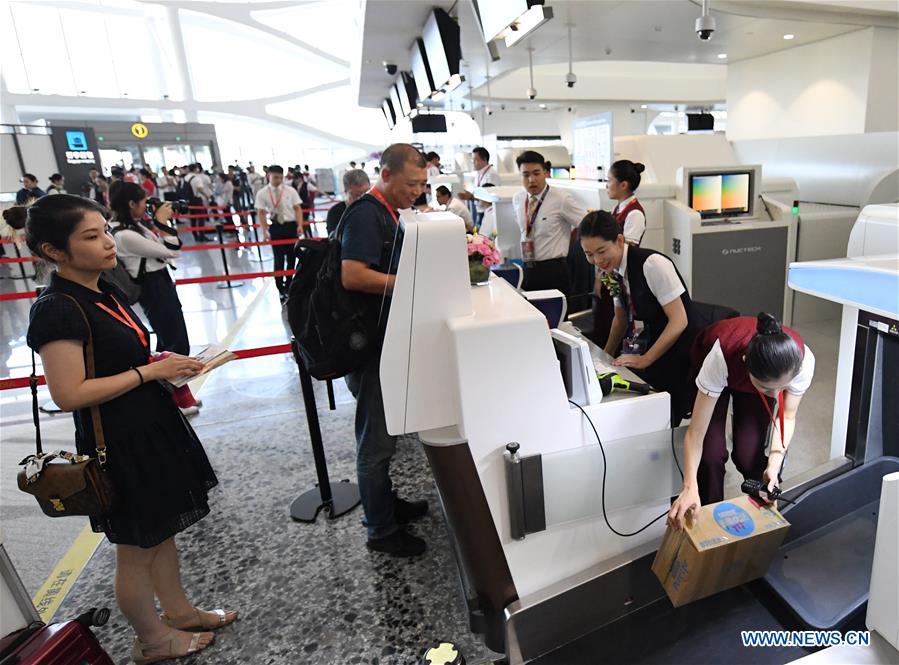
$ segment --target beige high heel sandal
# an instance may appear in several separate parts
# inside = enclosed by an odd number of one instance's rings
[[[232,623],[239,617],[237,611],[226,611],[222,609],[204,610],[197,608],[193,608],[193,615],[185,615],[184,619],[194,618],[195,622],[187,626],[175,625],[174,620],[163,613],[160,617],[161,621],[168,626],[178,630],[189,631],[211,631],[216,630]],[[216,615],[217,619],[204,621],[201,612],[208,612]]]
[[[137,665],[146,665],[169,659],[178,659],[205,650],[214,642],[214,633],[193,633],[187,652],[176,651],[177,630],[173,629],[168,638],[154,643],[146,643],[137,638],[134,640],[131,657]],[[201,647],[200,642],[204,634],[210,635],[211,639],[207,644]]]

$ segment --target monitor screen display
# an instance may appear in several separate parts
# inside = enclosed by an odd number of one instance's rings
[[[752,181],[752,176],[750,172],[733,172],[735,173],[695,174],[690,176],[690,207],[700,213],[703,218],[747,215],[751,213]]]
[[[434,84],[426,54],[425,55],[424,44],[421,39],[416,39],[413,44],[410,51],[410,60],[415,84],[418,94],[419,99],[424,100],[428,99],[434,91]]]
[[[482,29],[485,41],[492,41],[513,22],[527,12],[529,5],[528,0],[476,0],[475,6]]]
[[[396,123],[396,117],[391,102],[388,98],[382,101],[382,110],[384,114],[390,129],[393,129]]]
[[[436,89],[442,88],[449,82],[451,77],[460,73],[461,47],[459,24],[441,9],[434,9],[429,15],[424,27],[422,37],[429,67],[432,77],[432,81]]]
[[[390,88],[389,97],[395,113],[397,121],[405,115],[402,108],[399,91],[397,84],[395,84]]]

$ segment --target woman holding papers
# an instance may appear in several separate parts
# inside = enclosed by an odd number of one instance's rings
[[[99,204],[70,194],[44,198],[27,210],[26,238],[32,252],[57,266],[50,283],[31,309],[27,343],[41,358],[47,383],[54,401],[64,410],[74,412],[77,453],[105,458],[105,469],[118,494],[111,511],[102,517],[91,517],[91,527],[116,545],[115,595],[120,608],[137,634],[131,656],[139,664],[184,656],[207,648],[213,640],[211,631],[237,619],[236,612],[198,610],[187,598],[180,580],[179,557],[173,537],[210,513],[207,493],[218,481],[201,444],[162,383],[200,372],[204,364],[177,353],[150,364],[149,332],[128,305],[123,293],[100,276],[116,265],[116,245]],[[103,456],[96,452],[101,430],[107,443]],[[93,419],[91,407],[98,407],[99,419]],[[157,615],[157,598],[165,613]]]

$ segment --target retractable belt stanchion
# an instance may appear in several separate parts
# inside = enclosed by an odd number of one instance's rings
[[[216,287],[220,289],[229,289],[239,287],[243,285],[243,282],[236,282],[229,280],[228,281],[220,282]],[[224,247],[219,247],[222,256],[223,266],[225,276],[230,276],[226,252]],[[216,227],[215,225],[219,244],[222,245],[224,244],[222,220],[217,220]]]
[[[257,214],[251,209],[247,218],[250,222],[250,227],[252,230],[254,242],[259,242],[259,237],[258,228],[259,223]],[[256,245],[258,259],[251,256],[247,258],[253,262],[263,263],[264,261],[261,252],[261,245]]]
[[[312,379],[300,359],[296,340],[291,338],[291,347],[298,368],[309,430],[311,444],[318,482],[316,488],[308,490],[295,499],[290,506],[290,516],[295,520],[305,522],[314,522],[320,510],[324,508],[331,519],[341,516],[356,507],[361,501],[358,486],[348,481],[332,482],[329,479],[314,393]]]
[[[21,276],[10,276],[11,279],[21,279],[25,280],[33,278],[35,276],[29,276],[26,271],[24,262],[20,262],[19,267],[21,272]],[[21,259],[22,257],[19,247],[17,243],[13,242],[13,246],[17,257]]]

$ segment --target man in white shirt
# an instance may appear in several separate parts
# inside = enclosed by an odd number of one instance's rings
[[[524,263],[524,277],[522,289],[528,291],[548,289],[558,289],[567,295],[571,295],[571,277],[567,259],[571,243],[571,234],[586,214],[586,210],[570,194],[559,188],[552,188],[546,183],[547,175],[545,160],[541,154],[530,150],[522,153],[516,160],[524,189],[513,196],[513,206],[521,231],[522,258]]]
[[[427,175],[429,179],[432,177],[441,175],[441,171],[440,156],[434,151],[427,153],[426,157],[427,167]]]
[[[473,164],[476,171],[474,187],[495,186],[500,186],[501,182],[497,170],[489,163],[490,153],[486,148],[478,146],[472,150],[472,154]],[[476,221],[479,226],[483,223],[483,216],[487,209],[487,205],[482,201],[476,201],[477,219]],[[462,191],[457,194],[458,198],[468,201],[475,200],[473,193],[466,191]]]
[[[291,239],[295,241],[298,236],[298,225],[297,220],[302,219],[302,204],[296,189],[284,183],[284,171],[281,166],[273,165],[268,168],[269,183],[258,192],[255,199],[255,204],[264,240],[280,240]],[[273,271],[293,269],[291,258],[293,254],[293,246],[287,243],[272,246],[274,261]],[[274,277],[283,304],[286,299],[291,280],[290,277]]]
[[[212,196],[212,187],[207,185],[205,177],[201,173],[201,166],[198,162],[188,166],[189,172],[184,181],[190,185],[192,194],[191,205],[204,206],[209,206]],[[208,217],[199,217],[192,220],[198,226],[207,226],[210,221]],[[207,240],[206,232],[195,232],[193,237],[197,240]]]
[[[471,232],[474,228],[473,220],[470,212],[465,204],[457,198],[453,196],[450,190],[446,186],[442,185],[436,189],[436,199],[439,204],[445,207],[446,210],[459,216],[465,222],[466,231]]]

